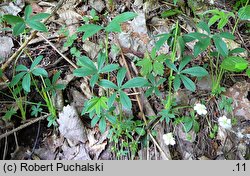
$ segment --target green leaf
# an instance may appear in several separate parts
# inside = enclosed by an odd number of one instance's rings
[[[128,81],[123,85],[122,86],[123,89],[130,88],[143,87],[147,82],[148,81],[144,78],[140,77],[136,77]]]
[[[224,16],[222,16],[218,24],[218,29],[223,29],[223,28],[228,22],[228,17]]]
[[[160,39],[156,42],[155,46],[156,50],[158,50],[162,47],[160,46],[164,46],[162,45],[168,40],[171,35],[172,34],[160,34],[162,35],[158,35],[154,37],[160,37]]]
[[[18,85],[18,83],[23,77],[26,73],[27,72],[20,72],[22,73],[18,73],[17,76],[16,74],[10,83],[11,88],[12,87],[16,85],[17,83]]]
[[[219,17],[221,16],[215,15],[211,18],[210,17],[210,21],[209,19],[208,25],[211,26],[217,21],[221,18]]]
[[[195,120],[193,122],[193,126],[195,133],[198,133],[200,128],[200,127],[199,123]]]
[[[191,61],[192,57],[190,56],[185,56],[181,61],[178,69],[179,73],[182,69],[183,70],[184,67]]]
[[[174,90],[176,91],[180,88],[181,82],[180,76],[178,75],[176,75],[173,81]]]
[[[209,34],[211,34],[210,29],[208,25],[208,24],[203,21],[202,21],[198,23],[197,27],[201,28],[202,29],[208,33]]]
[[[180,75],[180,77],[185,87],[189,90],[193,92],[196,90],[196,87],[193,81],[187,77],[183,75]]]
[[[105,117],[102,117],[99,122],[99,128],[101,133],[103,134],[105,132],[106,128],[106,122]]]
[[[30,20],[33,21],[41,21],[41,20],[49,17],[51,15],[47,13],[40,13],[38,14],[37,14],[31,17]]]
[[[123,81],[125,77],[127,71],[126,70],[123,66],[118,72],[117,75],[117,83],[118,87],[121,87]]]
[[[207,38],[210,38],[205,34],[197,32],[192,32],[194,33],[185,34],[184,37],[184,41],[187,42],[185,43],[190,42],[194,40],[198,40],[201,41]]]
[[[3,73],[1,67],[0,70],[0,79],[3,75]]]
[[[22,86],[23,88],[26,92],[30,92],[31,80],[30,74],[28,72],[23,78],[22,82]]]
[[[114,93],[109,97],[108,102],[109,103],[107,103],[109,108],[112,107],[113,103],[114,104],[116,96],[117,96],[117,93],[116,92]]]
[[[73,71],[73,75],[79,77],[83,77],[92,75],[96,74],[97,71],[92,69],[93,68],[82,68],[84,67],[76,69]]]
[[[84,32],[84,34],[82,38],[83,42],[84,41],[88,38],[92,36],[102,29],[104,28],[98,25],[92,24],[86,24],[84,25],[80,27],[79,27],[77,31],[80,32]]]
[[[107,88],[111,88],[117,90],[118,89],[117,85],[116,85],[112,82],[108,80],[104,79],[102,79],[99,83],[100,86]]]
[[[120,96],[120,101],[122,105],[125,109],[130,110],[132,108],[132,104],[130,99],[127,94],[122,91],[119,92]]]
[[[91,128],[95,127],[95,126],[99,120],[100,120],[101,116],[95,116],[91,121]]]
[[[96,83],[97,83],[99,78],[99,74],[95,74],[91,77],[90,82],[90,86],[93,88]]]
[[[7,111],[3,117],[4,120],[9,121],[11,120],[11,117],[17,113],[15,109],[13,108],[11,108],[11,109]]]
[[[22,65],[18,65],[16,68],[17,73],[18,72],[23,71],[25,72],[26,71],[27,73],[28,69],[26,66]]]
[[[32,63],[30,69],[32,70],[40,63],[43,58],[43,56],[41,55],[37,57],[36,57],[34,61]]]
[[[188,74],[192,76],[202,77],[208,75],[208,72],[203,68],[199,66],[195,66],[195,67],[188,68],[180,72],[183,73]]]
[[[105,53],[100,52],[98,55],[97,62],[98,70],[100,70],[103,66],[105,62],[106,58],[104,54]]]
[[[32,8],[31,5],[27,5],[25,8],[24,14],[25,16],[25,20],[27,20],[30,16],[32,12]]]
[[[100,73],[106,73],[111,72],[118,69],[119,67],[119,65],[117,64],[110,64],[108,65],[103,67],[100,71]]]
[[[226,58],[222,61],[221,65],[221,69],[222,68],[225,70],[235,72],[240,72],[246,69],[247,68],[249,63],[243,58],[235,56],[231,56]]]
[[[18,23],[14,26],[13,30],[13,34],[14,36],[18,36],[20,34],[24,32],[26,26],[25,23],[21,22],[19,23]]]
[[[235,38],[235,36],[230,33],[226,32],[220,32],[222,33],[218,34],[221,38],[226,38],[227,39],[234,40]]]
[[[77,65],[83,67],[84,68],[88,68],[90,70],[95,70],[97,73],[97,69],[93,61],[91,60],[87,57],[85,56],[83,56],[79,58],[77,62]]]
[[[140,66],[141,68],[140,72],[142,76],[145,76],[151,72],[153,68],[152,62],[150,58],[145,58],[142,60],[138,61],[137,66]]]
[[[13,25],[17,23],[24,23],[24,20],[20,17],[12,15],[3,15],[4,20],[9,24]]]
[[[243,48],[236,48],[234,49],[230,51],[229,50],[229,55],[236,53],[241,53],[247,51]]]
[[[106,32],[121,32],[121,29],[120,24],[124,22],[128,21],[136,17],[137,15],[136,13],[130,12],[126,12],[121,14],[120,14],[115,17],[108,25],[105,29]]]
[[[184,131],[187,133],[191,130],[193,126],[193,122],[192,118],[186,117],[184,119]]]
[[[249,67],[246,71],[247,76],[250,78],[250,69]]]
[[[215,35],[212,37],[216,47],[217,51],[224,57],[226,57],[228,54],[228,49],[226,44],[222,39],[220,36],[216,35]]]
[[[165,62],[167,66],[168,67],[176,72],[178,72],[178,71],[175,65],[168,59],[167,58]]]
[[[164,18],[166,18],[177,15],[182,13],[180,10],[176,9],[169,9],[171,10],[167,10],[161,13],[161,17]]]
[[[43,23],[37,21],[29,20],[25,22],[27,22],[27,23],[32,29],[43,32],[47,32],[48,31],[46,27]]]
[[[86,111],[89,113],[93,112],[92,111],[96,112],[96,113],[99,117],[101,112],[104,109],[108,109],[108,107],[106,103],[107,102],[107,98],[105,97],[95,97],[90,100],[89,101],[87,105]]]
[[[250,5],[248,5],[248,6],[240,8],[238,12],[238,15],[241,20],[246,20],[250,19]]]
[[[32,75],[33,74],[36,76],[43,76],[48,77],[48,75],[47,71],[43,68],[36,68],[32,71]]]
[[[162,63],[155,61],[153,64],[153,70],[155,73],[155,74],[163,76],[164,72],[164,67],[163,63]]]
[[[60,77],[60,73],[61,74],[59,71],[57,72],[53,75],[52,82],[52,84],[55,84]]]
[[[210,38],[204,38],[204,39],[197,42],[194,47],[194,57],[196,57],[202,52],[206,50],[207,48],[211,43],[211,42]]]

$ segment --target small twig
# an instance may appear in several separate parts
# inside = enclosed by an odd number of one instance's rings
[[[37,144],[40,132],[41,126],[41,120],[39,120],[37,132],[36,138],[34,144],[34,145],[31,152],[29,156],[29,159],[31,159],[33,154],[34,154],[35,149]]]
[[[15,132],[16,132],[33,124],[41,120],[43,120],[47,118],[50,114],[49,114],[42,116],[32,120],[33,121],[31,121],[16,128],[10,131],[5,133],[5,134],[0,135],[0,141],[3,137],[4,138]]]
[[[43,38],[56,52],[62,57],[70,64],[75,68],[78,68],[72,61],[63,54],[49,41],[43,34],[39,33],[37,35]]]
[[[33,31],[30,36],[26,39],[19,49],[9,58],[8,59],[1,67],[2,71],[5,71],[13,60],[19,55],[19,54],[28,44],[36,35],[39,32],[37,31]],[[60,0],[57,5],[54,9],[50,16],[43,22],[46,23],[49,19],[52,15],[53,16],[60,7],[63,4],[64,0]]]

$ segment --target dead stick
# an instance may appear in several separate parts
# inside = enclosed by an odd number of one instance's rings
[[[78,68],[71,60],[64,55],[50,42],[43,34],[39,33],[37,35],[43,38],[59,55],[60,53],[61,58],[62,57],[70,64],[75,68]]]
[[[169,159],[166,154],[158,143],[154,138],[150,131],[151,130],[147,130],[148,133],[151,139],[162,154],[163,156],[164,154],[164,159],[165,157],[168,161]],[[126,60],[123,53],[119,40],[117,40],[119,47],[121,50],[121,55],[125,66],[127,70],[129,80],[130,79],[132,79],[132,76],[130,71]],[[136,94],[136,98],[140,111],[141,111],[143,120],[146,125],[147,125],[147,121],[144,113],[142,104],[138,94]],[[137,93],[137,92],[136,88],[133,88],[133,91],[136,93]]]
[[[4,138],[15,132],[16,132],[33,124],[41,120],[43,120],[47,118],[50,114],[48,114],[43,116],[42,116],[35,119],[16,128],[12,130],[1,135],[0,136],[0,141],[3,137]]]
[[[26,39],[19,49],[1,66],[2,71],[4,71],[8,68],[10,64],[19,54],[28,44],[36,35],[38,31],[33,31],[29,37],[27,38],[29,39]],[[55,15],[55,14],[62,4],[63,4],[64,0],[60,0],[54,9],[51,14],[44,22],[45,24],[48,21],[51,16]]]

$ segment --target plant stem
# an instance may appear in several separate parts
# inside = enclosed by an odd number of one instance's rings
[[[172,90],[173,75],[173,71],[171,68],[170,73],[170,75],[168,81],[168,83],[169,87],[168,85],[169,90],[168,91],[168,97],[167,104],[165,106],[166,109],[169,109],[171,106],[172,96],[171,98]],[[179,25],[177,20],[176,25],[175,33],[174,37],[173,50],[171,56],[171,62],[174,63],[176,58],[175,59],[176,55],[176,48],[177,42],[178,26]]]
[[[236,25],[237,26],[240,19],[238,18],[240,17],[238,17],[235,24],[233,29],[232,33],[233,35],[236,29]],[[247,0],[247,1],[244,7],[242,8],[244,8],[248,5],[249,1],[250,0]]]

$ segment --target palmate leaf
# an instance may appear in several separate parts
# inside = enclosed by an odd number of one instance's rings
[[[142,76],[146,76],[147,74],[151,73],[152,69],[153,71],[153,66],[152,62],[150,58],[145,58],[142,60],[138,61],[137,66],[140,66],[141,68],[140,72]]]
[[[95,112],[96,114],[100,116],[100,114],[102,110],[108,109],[107,103],[106,105],[108,99],[105,97],[95,97],[93,98],[90,100],[89,100],[86,108],[86,112],[91,113],[91,112]]]

